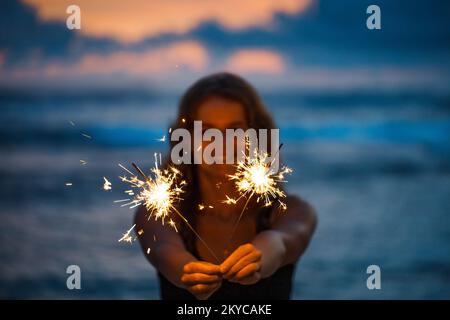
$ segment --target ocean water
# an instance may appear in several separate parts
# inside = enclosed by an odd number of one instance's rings
[[[381,92],[361,92],[276,93],[264,95],[264,99],[281,130],[282,160],[295,170],[287,185],[288,192],[300,195],[317,209],[319,224],[310,246],[297,265],[293,299],[450,299],[450,95],[441,93]],[[167,152],[167,145],[156,140],[166,133],[176,113],[177,96],[138,92],[91,93],[91,95],[2,92],[0,96],[0,298],[56,299],[157,299],[159,295],[155,272],[144,257],[137,243],[127,245],[117,241],[123,232],[131,226],[133,211],[112,202],[123,197],[117,176],[123,173],[117,164],[136,162],[147,168],[153,164],[153,152]],[[368,290],[366,268],[373,263],[381,268],[381,290]],[[74,264],[81,267],[81,290],[68,290],[66,268]],[[102,190],[104,175],[113,183],[113,190],[107,193]]]

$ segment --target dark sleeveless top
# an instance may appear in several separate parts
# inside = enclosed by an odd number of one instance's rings
[[[245,285],[234,283],[224,280],[221,286],[209,299],[210,300],[273,300],[286,300],[290,299],[292,284],[295,268],[295,264],[290,264],[280,268],[273,274],[269,277],[263,279],[252,285]],[[196,300],[196,298],[188,291],[174,285],[158,272],[160,288],[160,295],[162,300]],[[264,230],[268,229],[269,212],[264,212],[258,222],[258,233]],[[197,258],[199,257],[194,247],[187,245],[188,250]]]

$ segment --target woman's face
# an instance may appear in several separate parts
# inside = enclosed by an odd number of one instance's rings
[[[224,164],[213,164],[209,165],[204,163],[204,160],[200,166],[200,170],[207,174],[223,178],[223,174],[232,174],[234,171],[234,164],[225,164],[226,160],[226,138],[225,140],[226,129],[239,129],[247,130],[248,126],[247,120],[244,107],[241,103],[223,98],[219,97],[210,97],[200,104],[197,109],[196,120],[202,121],[202,125],[203,131],[213,128],[220,130],[223,136],[223,146],[222,155]],[[202,141],[202,151],[210,142],[209,141]],[[194,146],[194,148],[198,148],[198,146]],[[232,149],[236,149],[234,145]]]

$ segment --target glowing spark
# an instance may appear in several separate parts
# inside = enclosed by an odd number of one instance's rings
[[[84,160],[80,160],[81,165],[85,165],[88,163]]]
[[[135,228],[136,224],[134,224],[130,229],[126,231],[118,241],[119,242],[125,242],[132,243],[134,239],[133,238],[130,234],[133,229]]]
[[[92,139],[93,138],[89,135],[85,133],[80,134],[88,139]]]
[[[202,145],[198,145],[200,146],[196,149],[196,151],[200,151],[202,149]]]
[[[130,199],[122,199],[120,200],[116,200],[112,202],[117,203],[123,202],[130,201]]]
[[[280,206],[282,210],[286,210],[287,209],[287,205],[283,202],[282,202],[279,200],[278,200],[280,204]]]
[[[150,254],[151,250],[151,248],[147,248],[147,254]]]
[[[103,188],[105,191],[111,190],[112,188],[111,186],[113,185],[108,181],[109,180],[105,177],[103,177],[104,181]]]
[[[165,134],[164,136],[163,134],[162,138],[156,139],[157,141],[161,142],[165,142],[166,138]]]
[[[168,133],[170,134],[172,132],[172,128],[169,128]]]
[[[243,161],[240,161],[237,165],[235,174],[229,175],[229,179],[234,181],[237,189],[240,195],[236,201],[245,196],[252,197],[254,194],[257,198],[257,202],[264,201],[264,206],[270,206],[272,203],[272,199],[286,198],[286,194],[278,187],[278,183],[285,182],[284,175],[292,172],[292,169],[283,166],[278,172],[274,172],[268,160],[268,153],[259,153],[256,149],[253,156],[254,157],[246,156]]]
[[[176,232],[178,232],[175,222],[171,219],[169,221],[169,225],[174,228]]]
[[[68,186],[72,186],[72,183],[69,182],[64,185]]]
[[[202,210],[206,207],[202,204],[198,204],[199,211],[200,210]]]
[[[138,232],[138,235],[142,235],[144,232],[143,228],[142,230],[141,228]]]
[[[226,197],[227,199],[223,201],[222,202],[222,203],[229,204],[236,204],[237,202],[237,200],[229,197],[227,194]]]
[[[186,121],[183,117],[182,122],[185,123],[186,123]]]
[[[211,205],[209,205],[208,208],[212,209],[215,208]]]

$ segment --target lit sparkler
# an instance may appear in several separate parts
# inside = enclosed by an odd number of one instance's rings
[[[216,260],[219,261],[217,257],[207,244],[195,230],[184,216],[176,208],[175,203],[182,200],[181,195],[184,192],[182,188],[186,185],[186,181],[181,180],[181,172],[173,166],[166,169],[162,169],[158,168],[157,158],[155,153],[155,167],[151,169],[152,176],[147,176],[136,164],[132,163],[132,165],[139,175],[139,177],[120,164],[118,165],[130,174],[130,177],[125,176],[119,177],[122,181],[130,184],[132,188],[136,189],[135,195],[133,199],[122,205],[133,208],[143,204],[149,213],[149,220],[152,216],[156,220],[160,219],[164,226],[165,219],[169,217],[169,225],[178,231],[175,223],[170,216],[172,212],[176,213],[186,224],[205,246]]]
[[[237,199],[231,198],[227,195],[227,199],[222,202],[228,204],[236,204],[242,197],[247,197],[245,204],[233,228],[228,245],[229,245],[243,214],[247,207],[251,198],[255,195],[257,204],[262,201],[264,207],[268,207],[272,205],[274,201],[278,201],[281,209],[285,210],[287,208],[285,203],[281,199],[286,197],[286,193],[278,187],[278,183],[286,182],[283,177],[293,171],[284,165],[280,170],[276,171],[272,168],[273,163],[277,154],[275,154],[272,161],[268,162],[269,154],[260,152],[255,148],[253,156],[245,154],[244,159],[237,164],[235,174],[229,175],[229,179],[235,182],[237,190],[240,195]],[[276,152],[278,153],[282,146],[282,143]]]

